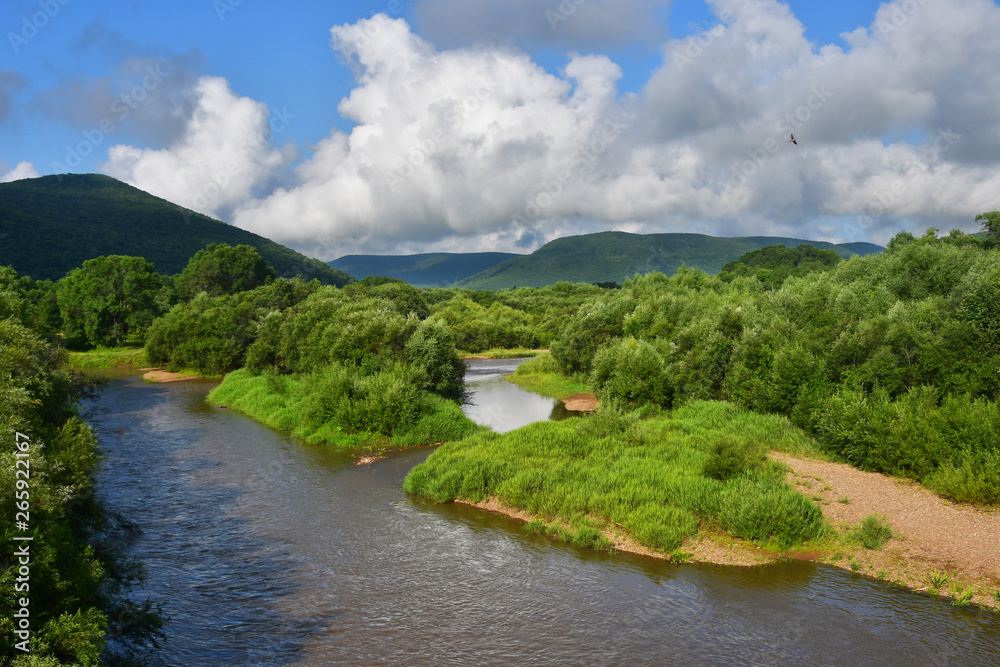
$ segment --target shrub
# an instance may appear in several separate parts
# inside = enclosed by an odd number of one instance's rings
[[[767,459],[765,448],[758,444],[724,435],[717,438],[710,447],[710,453],[703,467],[703,474],[716,480],[723,481],[742,475],[751,470],[760,470]]]
[[[621,340],[599,351],[594,358],[591,376],[591,385],[602,400],[619,403],[645,403],[649,402],[669,408],[672,401],[673,393],[666,376],[665,365],[661,357],[649,343],[629,337]]]
[[[464,382],[465,366],[456,351],[453,336],[442,321],[430,318],[421,323],[416,329],[405,345],[403,358],[414,367],[421,370],[422,387],[445,398],[460,400],[464,395]]]

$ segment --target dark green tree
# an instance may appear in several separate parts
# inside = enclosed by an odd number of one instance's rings
[[[69,273],[58,285],[57,294],[67,344],[72,347],[108,345],[121,345],[130,334],[141,334],[161,312],[156,303],[156,296],[162,284],[153,264],[140,257],[120,256],[113,255],[100,257],[85,261],[82,267]]]
[[[175,281],[175,288],[178,296],[185,300],[189,300],[201,292],[206,292],[210,296],[221,296],[249,290],[270,283],[276,276],[274,269],[265,261],[256,248],[246,245],[231,246],[223,243],[209,245],[195,254]]]
[[[981,223],[985,231],[994,239],[1000,240],[1000,211],[984,212],[976,216],[975,221]]]

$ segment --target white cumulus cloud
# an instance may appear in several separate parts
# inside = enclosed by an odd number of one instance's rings
[[[252,197],[260,186],[276,175],[291,156],[286,152],[272,146],[272,125],[281,118],[271,118],[266,104],[234,94],[225,79],[217,77],[200,77],[194,87],[196,102],[180,136],[163,149],[142,148],[120,144],[109,148],[107,161],[98,165],[102,172],[178,204],[209,215],[227,217],[234,206]]]
[[[12,169],[7,163],[0,161],[0,183],[9,182],[29,178],[35,178],[40,176],[39,173],[31,162],[24,161],[20,162]]]
[[[643,232],[694,231],[719,235],[769,234],[838,241],[886,241],[901,229],[974,228],[975,214],[997,208],[1000,184],[1000,50],[1000,8],[990,0],[897,0],[881,5],[869,25],[844,35],[846,47],[810,43],[798,18],[778,0],[712,0],[719,24],[711,30],[662,43],[663,61],[638,94],[619,93],[620,66],[601,54],[572,54],[561,72],[547,72],[520,48],[485,44],[443,49],[415,33],[405,21],[383,15],[331,28],[332,46],[356,73],[356,85],[338,108],[355,125],[348,131],[336,130],[313,146],[308,157],[289,172],[290,156],[264,142],[252,156],[240,147],[247,137],[266,133],[268,114],[263,104],[233,94],[223,79],[199,79],[197,108],[180,139],[161,151],[116,145],[110,152],[105,171],[181,204],[229,218],[233,223],[326,260],[348,253],[498,250],[528,251],[557,236],[609,229]],[[216,176],[230,172],[226,187]]]

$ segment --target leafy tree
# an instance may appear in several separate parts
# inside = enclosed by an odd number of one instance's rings
[[[302,301],[321,287],[318,281],[305,282],[298,278],[288,280],[280,278],[265,286],[232,295],[212,297],[202,293],[187,303],[179,304],[153,323],[149,330],[145,347],[148,361],[173,369],[189,368],[215,374],[228,372],[242,366],[247,352],[261,334],[270,345],[267,350],[259,350],[255,356],[255,366],[273,364],[277,341],[273,338],[282,321],[281,312]]]
[[[982,213],[976,216],[975,221],[980,222],[987,233],[994,238],[1000,238],[1000,211],[993,211],[991,212]]]
[[[16,648],[14,609],[20,607],[15,587],[18,563],[15,538],[23,535],[11,519],[0,522],[0,664],[33,665],[140,664],[146,648],[156,647],[163,634],[157,608],[150,602],[138,603],[129,597],[129,590],[141,579],[141,571],[112,546],[111,521],[94,493],[93,475],[101,459],[96,440],[89,427],[77,418],[75,401],[91,389],[63,368],[64,354],[24,322],[15,314],[0,320],[0,430],[6,436],[0,444],[0,497],[14,499],[16,490],[23,499],[22,481],[15,476],[15,459],[28,449],[31,472],[30,498],[31,558],[30,607],[31,628],[30,657]],[[115,637],[114,647],[106,640]]]
[[[218,296],[250,290],[271,282],[276,276],[274,269],[265,261],[256,248],[246,245],[231,246],[225,243],[211,244],[199,251],[192,257],[187,266],[176,279],[175,286],[177,293],[182,299],[188,300],[205,291],[210,296]]]
[[[119,345],[132,334],[142,334],[160,312],[155,300],[163,282],[152,264],[141,257],[111,255],[85,261],[82,267],[73,271],[60,281],[57,293],[67,344],[73,346]]]

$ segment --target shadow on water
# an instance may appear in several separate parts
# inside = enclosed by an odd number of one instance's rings
[[[142,527],[125,549],[145,562],[149,576],[142,593],[167,605],[167,644],[156,660],[164,665],[489,664],[919,664],[924,665],[995,664],[1000,651],[1000,622],[995,614],[952,608],[944,601],[896,591],[837,570],[800,562],[750,569],[671,564],[650,558],[585,550],[541,536],[525,534],[521,523],[465,505],[435,505],[407,497],[401,486],[406,473],[430,453],[425,450],[403,452],[369,466],[354,467],[352,458],[325,448],[305,445],[230,411],[211,408],[203,400],[211,382],[147,385],[130,377],[114,381],[95,402],[91,417],[107,459],[99,482],[110,507]]]

